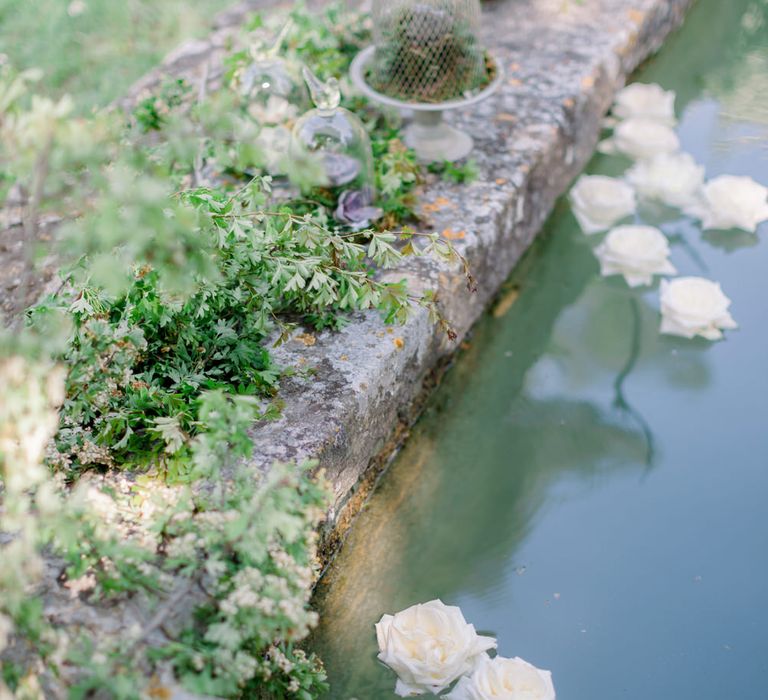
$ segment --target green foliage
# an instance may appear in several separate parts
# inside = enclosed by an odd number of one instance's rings
[[[433,163],[428,166],[430,172],[441,175],[445,179],[458,184],[465,184],[473,181],[478,177],[479,171],[476,163],[472,158],[463,163],[458,164],[447,161],[440,163]]]
[[[239,688],[268,690],[277,696],[303,697],[297,690],[302,689],[313,697],[323,688],[323,677],[317,660],[294,648],[294,643],[304,638],[316,621],[316,614],[306,609],[314,573],[314,526],[321,515],[327,496],[325,490],[314,482],[298,478],[294,471],[275,468],[263,484],[255,485],[252,474],[244,470],[237,471],[224,492],[195,503],[195,518],[170,519],[163,534],[179,547],[170,547],[169,562],[194,569],[197,565],[196,558],[204,554],[206,568],[217,575],[216,599],[198,609],[195,624],[165,648],[153,652],[156,657],[173,659],[178,675],[189,689],[206,694],[229,696],[236,695]],[[198,522],[205,519],[208,528],[200,530]],[[210,511],[211,499],[215,502],[216,510]],[[273,641],[284,640],[275,647]]]
[[[374,132],[373,147],[377,181],[377,186],[381,194],[385,217],[382,226],[393,227],[400,222],[414,217],[415,197],[413,193],[414,186],[421,180],[421,172],[414,152],[406,147],[399,139],[397,130],[391,128],[387,129],[382,128]]]
[[[85,114],[94,107],[102,106],[125,93],[132,83],[157,64],[165,54],[190,37],[201,36],[210,28],[214,14],[227,7],[221,0],[132,0],[128,3],[111,0],[0,0],[0,25],[3,37],[0,49],[11,63],[21,68],[39,67],[44,70],[43,89],[49,95],[73,94],[77,99],[76,111]]]
[[[166,122],[166,116],[174,109],[180,106],[189,91],[189,87],[183,79],[169,79],[164,82],[158,94],[152,94],[142,99],[134,109],[133,114],[138,127],[142,132],[159,131]]]
[[[347,311],[377,309],[388,322],[404,322],[415,305],[423,307],[449,332],[432,292],[414,295],[404,282],[380,282],[376,273],[418,254],[467,265],[439,235],[389,231],[413,214],[414,189],[422,174],[413,154],[399,141],[397,126],[355,97],[345,101],[363,115],[373,140],[384,229],[350,233],[333,222],[333,202],[285,197],[290,183],[279,182],[279,197],[267,169],[263,126],[251,117],[238,92],[226,89],[207,95],[175,80],[139,104],[127,126],[119,116],[97,113],[87,120],[73,116],[72,102],[31,96],[29,86],[40,76],[3,69],[0,78],[0,196],[14,187],[25,197],[24,228],[28,245],[36,241],[39,214],[48,210],[68,221],[58,229],[56,244],[63,264],[61,288],[27,312],[27,330],[0,334],[0,375],[8,401],[0,402],[0,473],[3,482],[0,557],[0,652],[13,632],[34,650],[46,682],[73,698],[108,692],[114,698],[136,698],[146,691],[146,669],[165,662],[190,689],[224,696],[270,692],[274,697],[313,698],[325,687],[321,664],[297,647],[317,620],[308,605],[315,564],[315,530],[329,499],[325,486],[311,475],[311,467],[277,466],[260,481],[243,461],[253,450],[248,431],[255,421],[279,414],[279,380],[288,369],[275,366],[269,350],[301,322],[332,330],[343,326]],[[99,640],[98,646],[50,624],[33,589],[40,579],[45,549],[55,552],[65,560],[64,582],[75,594],[97,601],[140,593],[156,603],[156,620],[172,614],[190,588],[204,586],[207,595],[188,630],[146,653],[150,629],[131,630],[124,638]],[[294,8],[289,48],[323,74],[342,73],[371,30],[363,17],[333,6],[320,18]],[[17,686],[33,698],[37,674],[5,663],[0,691]],[[285,163],[289,180],[298,185],[312,163]],[[111,472],[104,484],[92,478],[92,469]],[[235,72],[243,59],[236,54],[229,62]]]
[[[132,231],[154,231],[152,221],[145,225],[138,217],[160,216],[158,223],[194,222],[195,228],[165,226],[172,234],[173,247],[164,251],[154,236],[133,235],[127,255],[146,258],[153,247],[153,267],[143,266],[133,273],[128,290],[114,297],[99,287],[87,286],[67,298],[61,297],[36,310],[37,315],[57,308],[71,315],[75,328],[71,345],[63,358],[70,368],[62,429],[58,437],[59,461],[81,464],[129,464],[179,452],[198,430],[196,403],[202,391],[217,389],[267,397],[274,393],[279,375],[269,356],[267,338],[286,324],[279,319],[307,318],[318,327],[339,325],[330,321],[330,311],[380,308],[388,319],[403,321],[414,298],[398,283],[380,283],[369,274],[371,264],[386,268],[399,262],[404,254],[393,247],[396,235],[370,231],[367,242],[355,235],[328,228],[317,215],[295,215],[285,205],[270,213],[264,210],[267,182],[254,181],[231,195],[203,187],[185,192],[177,200],[178,213],[169,218],[144,200],[132,216],[130,204],[110,206],[121,221],[137,222]],[[80,222],[80,246],[88,246],[90,230],[121,232],[120,223],[100,215],[96,227]],[[168,259],[169,252],[181,258],[188,274],[200,259],[197,275],[187,277],[193,289],[177,289],[179,265]],[[92,282],[97,273],[116,282],[122,278],[119,261],[105,273],[88,268]],[[179,249],[186,237],[190,240],[188,249]],[[116,259],[105,252],[103,260],[111,262]]]

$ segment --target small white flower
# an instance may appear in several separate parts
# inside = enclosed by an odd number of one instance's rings
[[[265,104],[257,102],[252,102],[248,107],[248,112],[254,119],[262,124],[269,125],[274,125],[283,124],[295,118],[298,113],[298,108],[286,99],[276,95],[270,95]]]
[[[600,143],[598,148],[601,152],[609,154],[621,153],[635,160],[644,160],[652,158],[661,153],[672,153],[679,150],[680,144],[678,137],[672,128],[664,124],[654,120],[643,118],[633,118],[620,122],[616,127],[612,137]]]
[[[451,693],[444,696],[445,700],[555,700],[556,696],[550,672],[536,667],[517,657],[512,659],[500,657],[490,658],[485,656],[472,676],[462,678]]]
[[[669,245],[667,239],[659,229],[650,226],[634,225],[625,225],[611,230],[602,243],[594,251],[601,265],[602,276],[623,275],[629,287],[652,284],[654,274],[675,274],[676,270],[669,260]]]
[[[657,84],[633,83],[620,90],[616,96],[612,112],[618,119],[629,119],[640,118],[652,120],[672,127],[676,122],[674,111],[675,95],[674,91],[666,91]]]
[[[585,175],[580,178],[572,189],[570,195],[573,212],[585,234],[597,233],[608,229],[620,220],[634,213],[636,206],[635,194],[633,188],[621,180],[599,175],[591,176]]]
[[[704,229],[728,229],[737,228],[754,233],[759,223],[768,219],[768,188],[745,176],[722,175],[709,181],[702,188],[699,200],[686,208],[686,212],[702,221]]]
[[[71,17],[75,17],[79,16],[84,13],[87,8],[87,6],[84,0],[72,0],[67,8],[67,14]]]
[[[672,207],[686,207],[695,202],[696,196],[704,182],[704,168],[696,163],[692,156],[686,153],[661,153],[648,160],[638,161],[626,174],[627,179],[641,197],[658,200]]]
[[[427,603],[412,606],[394,615],[384,615],[375,627],[379,649],[378,658],[399,676],[395,690],[397,696],[406,697],[430,692],[437,694],[461,676],[471,672],[487,650],[497,647],[495,639],[477,634],[473,625],[467,623],[460,609],[454,606],[447,606],[438,599]]]
[[[731,301],[722,291],[718,283],[700,277],[685,277],[670,281],[662,280],[661,291],[662,333],[690,338],[699,335],[709,340],[717,340],[722,338],[722,329],[734,329],[739,327],[728,311]]]

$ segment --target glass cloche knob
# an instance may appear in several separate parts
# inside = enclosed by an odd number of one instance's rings
[[[319,163],[320,177],[314,187],[322,191],[323,199],[332,198],[335,205],[334,217],[341,224],[357,230],[368,227],[384,213],[374,205],[376,192],[372,149],[368,134],[362,122],[355,114],[340,106],[341,92],[336,77],[323,82],[305,66],[303,73],[316,107],[299,118],[294,125],[291,140],[291,153],[298,157],[309,155]]]
[[[285,38],[292,25],[290,20],[271,43],[256,42],[249,48],[252,61],[243,72],[240,78],[240,91],[247,102],[247,110],[252,117],[261,124],[270,125],[281,124],[292,120],[310,106],[308,91],[301,77],[298,64],[280,55]]]

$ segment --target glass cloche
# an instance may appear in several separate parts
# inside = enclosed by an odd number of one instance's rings
[[[293,120],[311,106],[309,96],[301,76],[299,64],[280,55],[280,50],[286,35],[291,27],[288,22],[270,45],[257,41],[251,46],[250,53],[252,61],[242,72],[239,77],[239,89],[246,102],[247,111],[256,121],[265,126],[273,126],[282,125]]]
[[[322,191],[323,199],[332,199],[334,204],[334,217],[338,223],[356,230],[366,228],[383,215],[382,210],[374,205],[376,194],[372,149],[368,134],[359,118],[350,111],[339,106],[341,94],[338,81],[334,77],[324,83],[304,67],[304,74],[316,107],[305,114],[296,121],[291,135],[291,154],[297,157],[309,155],[319,166],[315,188]]]

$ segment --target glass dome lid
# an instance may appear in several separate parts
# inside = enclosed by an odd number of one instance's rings
[[[338,82],[334,77],[324,83],[304,67],[304,74],[316,107],[298,119],[293,128],[291,140],[291,154],[299,157],[308,155],[318,163],[318,175],[313,188],[323,192],[325,199],[332,198],[335,204],[334,217],[338,223],[356,229],[367,228],[384,213],[374,205],[376,194],[372,150],[369,136],[360,119],[352,112],[339,106],[341,95]]]
[[[300,74],[300,65],[280,55],[280,51],[285,38],[292,25],[289,21],[270,45],[263,42],[256,42],[250,47],[251,62],[242,72],[239,78],[239,91],[246,101],[247,112],[260,124],[272,126],[291,121],[310,106],[309,94]]]

